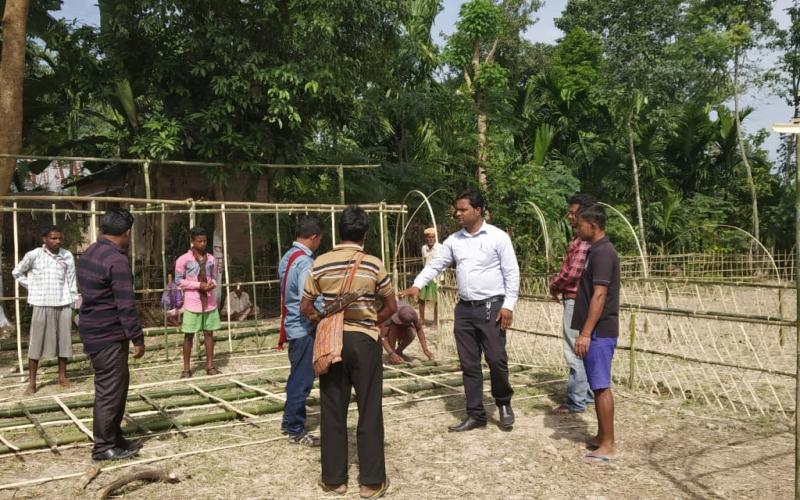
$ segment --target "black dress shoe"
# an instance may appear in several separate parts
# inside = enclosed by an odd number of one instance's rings
[[[139,450],[137,449],[131,449],[127,450],[115,447],[98,454],[93,454],[92,457],[93,460],[97,461],[120,460],[130,458],[137,454]]]
[[[507,430],[512,428],[515,421],[514,413],[510,405],[501,405],[499,407],[500,427]]]
[[[484,428],[486,425],[486,421],[479,420],[469,415],[468,417],[458,424],[452,425],[448,427],[448,430],[452,432],[462,432],[471,430],[479,428]]]
[[[121,439],[116,444],[117,447],[124,450],[140,450],[143,446],[144,442],[142,438],[131,440],[127,440],[123,438],[119,438]]]

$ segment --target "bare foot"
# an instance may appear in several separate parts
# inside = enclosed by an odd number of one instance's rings
[[[36,385],[32,384],[29,384],[23,394],[26,395],[33,395],[35,392],[36,394],[37,389]]]
[[[602,463],[606,464],[616,459],[616,452],[614,448],[606,446],[604,447],[600,447],[592,451],[584,456],[584,461],[592,463]]]

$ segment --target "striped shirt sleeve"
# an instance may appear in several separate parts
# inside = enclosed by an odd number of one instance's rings
[[[376,292],[379,296],[384,297],[388,297],[394,293],[394,289],[391,282],[391,278],[388,274],[383,263],[380,262],[377,276],[376,281]]]

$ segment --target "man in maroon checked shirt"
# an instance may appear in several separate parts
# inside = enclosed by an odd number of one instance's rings
[[[572,319],[578,286],[585,263],[590,244],[576,236],[570,244],[563,259],[561,268],[558,274],[551,279],[549,286],[552,297],[563,305],[563,352],[569,371],[566,402],[553,409],[553,413],[559,414],[580,413],[586,410],[586,405],[594,402],[594,397],[589,385],[582,360],[575,355],[574,347],[579,331],[571,328]],[[577,226],[577,220],[576,215],[578,211],[597,202],[593,196],[581,193],[572,195],[568,200],[567,219],[574,230]]]

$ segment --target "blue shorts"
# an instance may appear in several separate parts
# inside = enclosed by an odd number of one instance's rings
[[[617,344],[617,337],[597,337],[596,332],[593,332],[589,350],[583,359],[583,363],[591,390],[595,391],[611,387],[611,376],[612,362],[615,348]]]

